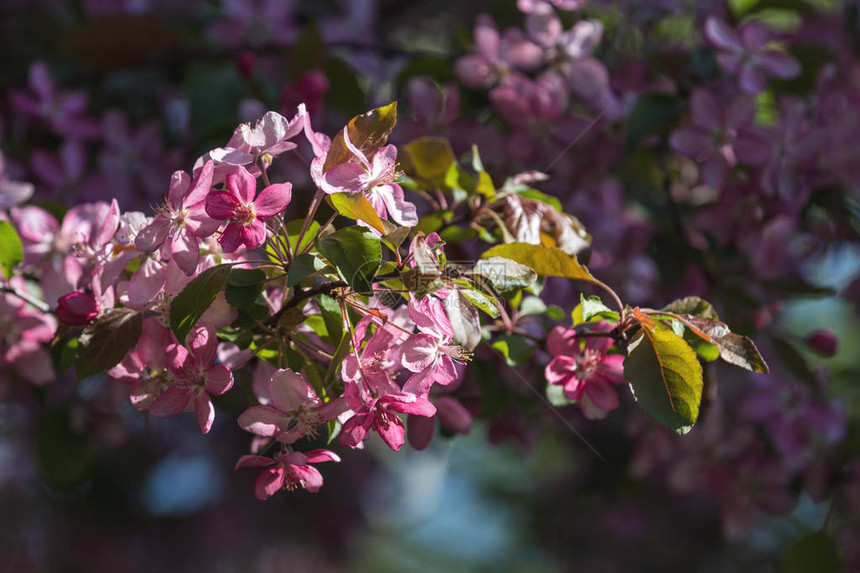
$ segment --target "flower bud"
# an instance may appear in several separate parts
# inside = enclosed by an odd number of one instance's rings
[[[814,351],[820,355],[826,357],[831,357],[835,355],[838,349],[839,343],[838,335],[830,329],[817,329],[810,333],[805,340],[808,346]]]
[[[73,292],[58,298],[58,306],[56,310],[57,318],[64,323],[71,325],[85,325],[98,315],[99,311],[99,305],[94,296],[90,294],[77,292]]]

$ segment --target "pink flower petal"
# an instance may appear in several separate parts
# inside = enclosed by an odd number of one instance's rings
[[[266,437],[274,437],[285,430],[290,419],[285,413],[267,406],[254,406],[244,411],[238,418],[238,423],[241,428],[256,435]]]
[[[328,193],[338,193],[342,192],[351,193],[355,193],[363,191],[367,183],[367,172],[363,166],[358,163],[352,162],[347,162],[333,167],[324,174],[323,178],[326,185],[323,190]]]
[[[556,356],[547,366],[545,370],[545,376],[549,384],[558,385],[564,385],[568,382],[570,378],[574,376],[576,371],[576,362],[573,357],[565,356]]]
[[[592,376],[587,382],[584,391],[585,395],[596,405],[602,410],[611,411],[619,406],[619,400],[618,395],[615,389],[609,382]]]
[[[218,240],[224,253],[231,253],[236,251],[243,243],[244,238],[243,233],[243,226],[239,223],[229,223]]]
[[[252,203],[256,194],[257,183],[256,178],[252,175],[243,167],[239,166],[237,169],[227,175],[225,181],[227,190],[235,196],[240,201],[246,205]]]
[[[218,220],[227,220],[232,218],[237,209],[240,204],[238,197],[229,191],[223,190],[215,190],[207,196],[205,207],[206,213],[212,218]]]
[[[235,466],[235,469],[251,467],[264,467],[272,465],[274,463],[272,459],[267,457],[256,455],[243,455],[238,461]]]
[[[188,390],[174,386],[168,389],[153,402],[150,407],[150,413],[157,418],[166,418],[174,416],[184,411],[189,402],[191,397]]]
[[[167,238],[170,226],[170,222],[164,217],[159,216],[154,219],[153,222],[142,229],[135,238],[135,246],[140,250],[146,252],[153,252],[159,248],[164,243]]]
[[[254,249],[259,247],[266,241],[266,228],[264,223],[258,218],[249,224],[241,226],[242,238],[243,243],[247,249]]]
[[[214,421],[215,415],[214,405],[212,403],[210,397],[206,394],[202,394],[195,399],[194,403],[194,407],[198,423],[201,430],[204,434],[209,432]]]
[[[417,211],[415,205],[409,202],[405,201],[402,188],[396,184],[390,184],[383,187],[381,196],[389,215],[390,219],[403,226],[411,227],[417,225],[418,221]]]
[[[331,461],[332,462],[340,462],[341,458],[335,453],[331,451],[323,449],[316,449],[305,453],[307,459],[307,463],[318,463]]]
[[[165,268],[157,261],[148,257],[132,276],[129,282],[127,294],[129,302],[133,305],[139,307],[149,304],[161,291],[165,284],[166,277]]]
[[[206,375],[205,390],[211,395],[221,395],[228,391],[233,386],[233,376],[231,371],[225,366],[220,364],[213,366],[207,370]]]
[[[283,412],[289,412],[303,405],[309,404],[318,405],[320,401],[314,390],[300,374],[288,369],[283,369],[275,372],[268,386],[269,394],[273,405]]]
[[[400,419],[393,416],[387,419],[385,424],[380,423],[377,418],[374,422],[374,426],[382,439],[393,451],[399,451],[405,440],[405,429]]]
[[[255,493],[258,499],[264,500],[270,497],[279,491],[284,485],[284,468],[276,467],[274,468],[267,468],[260,473],[255,483]]]
[[[188,227],[181,227],[176,230],[173,236],[171,244],[171,257],[176,264],[187,276],[191,276],[196,272],[199,260],[200,251],[198,238],[189,231]]]
[[[191,184],[191,188],[184,197],[182,203],[186,206],[193,205],[199,203],[204,202],[211,190],[214,173],[214,161],[208,160],[199,171],[195,179]]]
[[[406,392],[400,392],[402,393],[385,395],[380,398],[380,403],[384,404],[389,409],[397,412],[423,416],[432,416],[436,413],[436,409],[430,401],[425,398]]]
[[[263,218],[275,216],[283,211],[290,202],[292,185],[288,183],[270,185],[263,190],[254,202],[255,211],[258,216]]]

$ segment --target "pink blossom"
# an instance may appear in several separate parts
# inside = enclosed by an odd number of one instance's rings
[[[98,315],[100,309],[98,302],[94,296],[90,294],[77,292],[72,292],[58,299],[58,304],[55,312],[58,319],[66,324],[75,325],[85,325]]]
[[[739,96],[725,109],[715,95],[705,89],[696,89],[691,98],[691,108],[693,125],[684,126],[675,130],[670,136],[670,144],[674,150],[704,163],[701,178],[704,183],[716,189],[722,189],[732,167],[738,164],[757,166],[767,163],[771,154],[771,145],[754,127],[756,105],[752,96]]]
[[[260,46],[271,44],[287,45],[295,41],[298,31],[293,20],[297,3],[296,0],[221,0],[223,16],[212,24],[207,31],[210,37],[231,47],[238,47],[243,45]]]
[[[558,326],[550,332],[547,341],[547,349],[554,357],[545,370],[546,379],[550,384],[563,386],[565,396],[571,400],[579,402],[585,416],[590,419],[602,419],[619,405],[618,395],[612,384],[624,384],[623,371],[623,355],[605,355],[613,343],[611,337],[578,337],[575,329]],[[610,324],[603,321],[589,325],[591,331],[600,332],[609,332],[614,327]]]
[[[324,96],[328,92],[330,84],[324,72],[320,70],[312,70],[299,77],[294,83],[287,86],[281,91],[281,106],[284,111],[292,111],[303,103],[309,115],[316,118],[321,114],[324,102]]]
[[[199,237],[206,237],[217,231],[220,222],[212,220],[206,213],[206,199],[211,187],[214,167],[213,161],[208,161],[192,182],[186,172],[178,171],[173,174],[168,197],[152,222],[140,231],[134,241],[136,247],[145,252],[152,252],[158,249],[169,239],[169,243],[164,249],[186,275],[190,276],[196,271],[200,256]]]
[[[437,410],[427,399],[405,391],[380,395],[363,390],[357,383],[347,383],[344,395],[347,404],[354,414],[344,422],[339,438],[341,443],[352,448],[359,446],[365,438],[367,433],[371,428],[375,429],[385,443],[394,451],[399,451],[405,440],[405,427],[395,412],[425,416],[432,416]]]
[[[100,153],[98,161],[102,182],[98,185],[89,185],[81,193],[87,198],[115,196],[123,205],[138,204],[146,204],[159,199],[163,192],[164,181],[166,181],[181,157],[181,150],[177,149],[169,152],[165,150],[160,127],[155,121],[148,121],[136,126],[131,125],[126,115],[118,110],[108,110],[102,118],[102,128],[106,145]]]
[[[738,74],[741,88],[748,93],[760,93],[766,89],[766,72],[781,79],[790,79],[800,74],[801,70],[800,64],[796,59],[773,46],[773,35],[762,22],[755,20],[747,21],[736,31],[720,20],[712,16],[705,22],[705,34],[718,50],[717,58],[721,66],[728,72]]]
[[[186,341],[190,351],[180,344],[171,344],[166,348],[167,368],[174,377],[175,383],[156,399],[150,406],[150,411],[155,417],[164,418],[174,416],[185,410],[190,404],[196,413],[198,422],[203,433],[208,433],[214,420],[215,414],[210,395],[220,395],[232,388],[233,380],[232,372],[226,366],[213,364],[216,358],[217,342],[214,329],[206,326],[198,326],[190,332]]]
[[[301,132],[303,128],[303,118],[301,113],[297,114],[292,120],[288,120],[277,112],[269,111],[259,120],[253,128],[247,122],[238,126],[230,140],[225,147],[214,149],[207,155],[218,164],[233,166],[240,166],[254,165],[250,168],[253,174],[258,174],[256,163],[261,159],[266,167],[271,163],[273,158],[287,151],[295,149],[297,145],[290,140]]]
[[[461,58],[456,62],[455,70],[459,79],[469,88],[476,89],[489,87],[503,81],[512,70],[531,71],[539,67],[542,62],[543,50],[536,44],[527,39],[521,30],[510,28],[501,35],[490,17],[484,13],[477,17],[475,25],[473,54]]]
[[[53,196],[67,200],[69,199],[69,194],[75,192],[83,182],[86,171],[86,148],[81,141],[73,139],[67,139],[60,147],[57,153],[51,153],[44,150],[37,150],[33,152],[31,163],[33,170],[41,181],[53,189]]]
[[[348,354],[344,359],[341,370],[342,379],[346,382],[365,383],[371,390],[384,393],[397,392],[399,389],[390,378],[399,370],[400,362],[400,356],[399,349],[396,345],[404,335],[404,331],[388,323],[379,326],[362,348],[362,344],[374,318],[368,314],[360,320],[354,328],[353,341],[355,352]]]
[[[397,177],[396,166],[397,148],[393,145],[387,145],[376,151],[371,160],[351,142],[346,126],[342,132],[346,146],[359,162],[347,162],[333,167],[322,175],[321,188],[328,193],[364,193],[380,217],[390,219],[403,226],[415,226],[418,221],[416,209],[413,204],[405,201],[403,189],[395,182]]]
[[[291,491],[301,488],[313,493],[317,492],[323,484],[323,478],[319,471],[309,464],[330,461],[339,462],[340,458],[333,452],[321,449],[316,449],[306,453],[292,452],[282,455],[275,460],[266,457],[255,455],[245,455],[236,463],[236,469],[247,467],[266,467],[259,475],[255,484],[255,492],[258,499],[265,500],[281,490]]]
[[[83,91],[60,91],[56,87],[47,65],[43,62],[36,62],[29,68],[28,83],[34,95],[16,91],[11,94],[12,103],[25,114],[42,118],[47,121],[53,130],[59,135],[86,139],[97,136],[100,130],[97,122],[86,116],[87,96]]]
[[[111,378],[128,386],[130,390],[129,399],[138,410],[147,410],[157,398],[161,396],[174,382],[174,377],[171,371],[167,369],[167,357],[164,349],[177,342],[172,332],[167,328],[153,315],[144,319],[141,335],[134,349],[125,356],[122,361],[106,372]]]
[[[420,332],[407,338],[401,349],[401,360],[403,367],[413,373],[403,386],[403,390],[426,396],[434,383],[445,385],[449,384],[457,378],[454,362],[465,360],[470,356],[459,345],[451,344],[454,334],[442,301],[434,296],[429,295],[417,302],[413,297],[408,304],[410,318],[414,321]]]
[[[8,177],[5,158],[0,151],[0,210],[4,210],[24,202],[28,200],[33,194],[34,188],[32,184],[24,182],[14,181]]]
[[[288,183],[274,184],[267,187],[255,198],[256,190],[256,180],[244,167],[240,166],[226,177],[226,190],[215,190],[206,197],[206,212],[212,219],[229,221],[218,241],[225,253],[235,252],[242,244],[249,249],[254,249],[262,245],[266,239],[266,227],[262,219],[275,216],[284,210],[290,201],[292,185]]]
[[[524,13],[529,14],[543,9],[550,6],[550,4],[560,10],[572,11],[580,9],[586,4],[586,0],[517,0],[517,8]]]
[[[238,418],[238,424],[245,430],[259,436],[273,438],[284,444],[291,444],[305,436],[314,437],[318,426],[336,417],[346,409],[343,400],[337,399],[324,404],[315,391],[302,375],[288,369],[280,369],[273,374],[268,384],[269,405],[254,406],[244,411]]]
[[[51,381],[55,376],[50,355],[42,344],[52,339],[57,327],[56,322],[52,316],[33,309],[14,296],[7,294],[0,294],[0,369],[9,364],[18,375],[35,385],[42,385]],[[13,288],[25,292],[27,287],[19,277],[15,277],[10,283]]]

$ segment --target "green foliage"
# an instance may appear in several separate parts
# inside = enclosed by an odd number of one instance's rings
[[[391,225],[381,219],[367,198],[361,193],[336,193],[327,196],[329,202],[334,209],[340,214],[351,219],[364,221],[380,232],[384,234],[388,232]]]
[[[369,296],[373,294],[372,283],[374,276],[382,261],[381,244],[379,237],[368,231],[357,227],[347,227],[325,237],[318,238],[316,243],[319,251],[337,270],[340,277],[358,293]]]
[[[287,277],[287,287],[293,287],[299,284],[307,278],[322,270],[326,267],[325,263],[316,256],[309,253],[305,253],[294,258],[290,264]]]
[[[494,246],[482,254],[482,259],[487,259],[491,257],[502,257],[521,263],[535,271],[538,275],[560,277],[585,281],[593,283],[597,282],[587,269],[587,268],[579,263],[576,256],[568,254],[557,248],[525,243],[512,243]]]
[[[6,280],[12,279],[12,272],[24,259],[24,246],[21,242],[21,239],[12,224],[5,221],[0,221],[0,267]]]
[[[397,101],[386,106],[380,107],[351,119],[347,126],[348,133],[352,144],[366,155],[371,155],[385,144],[389,135],[395,126],[397,111]],[[356,159],[346,146],[343,133],[339,132],[332,140],[323,169],[323,174],[333,167]]]
[[[591,296],[585,299],[584,295],[580,295],[580,303],[582,318],[582,322],[587,322],[597,318],[617,322],[620,318],[619,312],[612,310],[604,304],[600,298],[596,296]]]
[[[491,347],[499,351],[508,365],[514,367],[524,364],[531,356],[535,350],[535,346],[522,336],[516,335],[503,335],[492,342]]]
[[[439,137],[425,136],[414,140],[402,148],[401,161],[405,172],[414,178],[424,180],[438,188],[445,186],[447,174],[452,165],[456,165],[455,156],[447,139]]]
[[[189,282],[186,286],[172,301],[170,307],[170,326],[178,341],[183,342],[188,334],[200,318],[215,300],[219,292],[225,289],[231,274],[231,265],[219,265],[205,270]]]
[[[537,279],[537,274],[532,269],[525,265],[503,257],[494,256],[477,261],[472,272],[476,275],[486,279],[496,289],[503,294],[519,290],[533,284]]]
[[[234,269],[230,272],[225,293],[226,299],[229,304],[237,308],[244,308],[253,304],[264,288],[267,277],[265,271],[258,269]]]
[[[3,275],[7,280],[11,278],[14,268],[18,266],[23,260],[23,245],[16,229],[9,223],[5,221],[0,221],[0,269]]]
[[[117,365],[137,343],[142,332],[143,314],[126,308],[111,309],[97,317],[87,325],[79,339],[75,363],[78,381],[88,377],[105,371]]]
[[[624,362],[624,374],[640,407],[662,424],[679,433],[687,433],[695,423],[698,417],[703,387],[703,372],[695,353],[689,345],[672,331],[643,325],[640,332],[628,345],[628,355]]]

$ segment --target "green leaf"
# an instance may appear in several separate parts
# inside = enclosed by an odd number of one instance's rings
[[[329,389],[333,383],[340,379],[341,364],[351,348],[351,340],[349,332],[343,331],[339,344],[327,369],[324,381],[324,386]]]
[[[445,186],[451,190],[458,190],[470,195],[476,191],[478,184],[473,176],[464,170],[456,163],[451,163],[445,175],[444,180]]]
[[[340,307],[338,303],[334,298],[324,294],[320,294],[316,298],[321,313],[324,320],[327,333],[327,342],[333,346],[340,341],[343,331],[343,320]]]
[[[142,332],[143,314],[126,308],[110,309],[97,317],[87,325],[79,339],[75,364],[78,381],[98,373],[103,372],[118,364],[137,343]]]
[[[325,237],[317,238],[317,247],[321,254],[327,258],[337,270],[341,278],[357,292],[369,296],[373,294],[372,281],[382,261],[381,244],[379,237],[369,231],[356,227],[347,227]]]
[[[472,273],[488,280],[493,287],[502,293],[506,293],[528,287],[537,280],[537,274],[532,269],[525,265],[504,257],[494,256],[478,261],[472,269]]]
[[[369,157],[384,145],[396,122],[397,108],[397,101],[388,105],[377,108],[366,113],[355,117],[349,122],[347,128],[352,144]],[[342,130],[332,140],[323,169],[323,174],[335,166],[343,163],[357,160],[346,146]]]
[[[708,342],[714,345],[719,349],[720,357],[725,361],[733,365],[758,373],[767,373],[769,369],[754,343],[750,338],[731,332],[726,324],[716,319],[700,318],[693,316],[683,317],[682,322],[686,322],[700,333],[706,335]],[[701,334],[693,333],[701,338]]]
[[[297,244],[299,235],[305,219],[298,219],[289,222],[286,226],[288,237],[288,241],[293,253],[300,253],[306,249],[316,237],[319,232],[320,224],[316,221],[311,221],[302,239],[301,244]]]
[[[379,216],[367,198],[361,193],[335,193],[327,196],[327,198],[333,208],[340,214],[351,219],[363,221],[381,233],[386,234],[391,230]]]
[[[564,388],[560,385],[547,384],[545,392],[548,402],[555,407],[562,407],[577,403],[568,398],[564,393]]]
[[[395,253],[408,237],[412,230],[410,227],[398,227],[387,233],[382,239],[385,244]]]
[[[734,365],[755,372],[765,374],[769,372],[769,368],[759,352],[753,341],[748,337],[733,333],[729,333],[720,337],[712,337],[712,343],[719,347],[720,357],[725,361]]]
[[[516,335],[503,335],[492,342],[491,346],[500,352],[509,366],[515,367],[524,364],[531,356],[535,350],[535,346],[529,342],[524,337]]]
[[[287,276],[287,287],[293,287],[297,285],[307,278],[327,267],[325,263],[315,256],[309,253],[305,253],[294,258],[290,264]]]
[[[8,222],[4,221],[0,221],[0,269],[3,275],[7,280],[11,278],[14,268],[18,266],[23,260],[23,245],[16,229]]]
[[[788,547],[783,560],[782,573],[837,573],[840,569],[840,560],[839,548],[835,540],[826,531],[821,530],[797,541]]]
[[[218,293],[224,290],[231,273],[231,265],[219,265],[205,270],[187,284],[185,288],[170,302],[170,326],[178,341],[184,342],[186,336],[217,297]]]
[[[701,318],[710,319],[718,319],[717,314],[710,303],[696,296],[692,296],[676,300],[665,306],[662,310],[671,313],[685,315],[690,315]]]
[[[254,304],[265,285],[265,281],[267,277],[266,273],[260,269],[239,269],[235,268],[230,272],[225,293],[225,298],[230,305],[239,308],[244,308]]]
[[[593,296],[586,298],[582,294],[580,295],[581,303],[582,320],[586,322],[590,321],[594,318],[598,318],[610,320],[616,322],[620,320],[620,316],[618,312],[611,309],[605,305],[599,297]]]
[[[401,158],[404,171],[411,176],[422,179],[437,187],[444,187],[446,176],[450,168],[456,161],[454,154],[447,139],[441,137],[425,136],[414,140],[402,148],[404,152]]]
[[[563,212],[563,208],[559,199],[553,196],[548,195],[535,189],[529,188],[517,193],[521,196],[541,202],[549,205],[559,212]]]
[[[523,264],[535,271],[538,275],[560,277],[585,281],[593,283],[597,282],[585,266],[581,265],[575,255],[570,255],[557,248],[525,243],[510,243],[495,246],[483,253],[481,259],[487,259],[493,257],[503,257]]]
[[[462,295],[477,308],[494,318],[498,318],[500,313],[497,307],[497,301],[482,292],[472,289],[459,289]]]
[[[51,346],[51,352],[55,366],[60,372],[65,373],[74,365],[76,358],[77,348],[79,341],[77,337],[72,336],[63,338]]]
[[[624,362],[624,374],[640,407],[647,413],[662,424],[679,433],[687,433],[695,423],[698,417],[703,388],[703,372],[695,353],[687,343],[670,330],[653,329],[643,326],[641,331],[628,345],[628,355]]]

